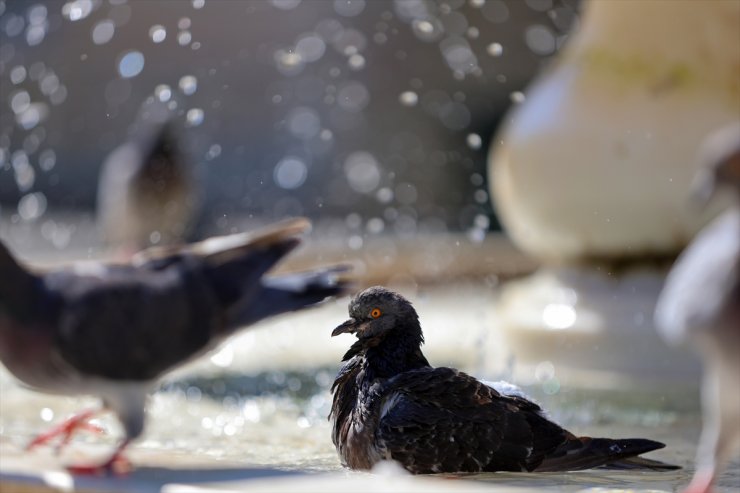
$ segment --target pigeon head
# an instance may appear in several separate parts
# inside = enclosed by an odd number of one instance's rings
[[[349,304],[349,314],[351,318],[332,331],[332,337],[344,333],[353,333],[361,341],[370,346],[374,346],[390,336],[397,336],[418,339],[419,343],[424,342],[416,311],[408,300],[399,294],[378,285],[367,289],[356,295]]]
[[[714,196],[720,188],[725,188],[734,193],[736,197],[740,196],[740,122],[722,128],[709,135],[703,144],[700,159],[704,163],[692,185],[692,192],[697,201],[706,205]]]

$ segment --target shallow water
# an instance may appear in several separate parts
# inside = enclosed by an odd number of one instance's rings
[[[327,416],[330,406],[329,388],[342,354],[352,341],[351,336],[329,338],[331,329],[346,318],[346,300],[338,300],[315,310],[277,318],[237,337],[223,347],[170,375],[149,401],[146,434],[135,443],[134,450],[173,459],[201,457],[234,465],[314,472],[342,470],[331,442]],[[684,466],[684,470],[663,473],[596,470],[563,474],[497,474],[463,475],[465,479],[557,491],[574,491],[586,488],[622,489],[627,488],[673,491],[689,481],[695,444],[700,430],[697,387],[692,383],[664,382],[659,385],[636,378],[620,380],[619,386],[597,374],[570,379],[567,368],[549,368],[560,377],[557,389],[537,380],[539,370],[520,367],[507,355],[503,342],[495,330],[495,297],[487,287],[470,285],[413,292],[426,334],[425,352],[433,365],[453,365],[486,379],[513,376],[559,422],[578,435],[625,437],[641,436],[666,442],[667,447],[649,456]],[[4,369],[0,372],[0,452],[16,454],[34,435],[76,411],[97,405],[94,398],[70,398],[41,395],[19,387]],[[112,433],[104,438],[80,432],[75,442],[114,444],[120,432],[116,420],[104,414],[99,421]],[[734,462],[720,483],[719,492],[739,491],[740,485],[740,463]]]

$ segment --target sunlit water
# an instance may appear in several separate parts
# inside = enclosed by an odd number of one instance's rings
[[[331,442],[327,417],[330,407],[329,389],[344,350],[351,343],[351,336],[330,339],[331,329],[346,318],[346,299],[332,302],[321,308],[272,320],[233,339],[229,344],[170,375],[149,401],[146,434],[136,442],[133,451],[174,461],[204,459],[226,464],[309,472],[342,470]],[[559,390],[542,385],[530,384],[527,389],[557,420],[576,433],[597,436],[630,437],[643,436],[665,442],[668,446],[651,457],[685,466],[682,471],[662,473],[609,471],[599,470],[562,474],[501,474],[465,475],[466,479],[545,489],[572,491],[588,487],[650,489],[672,491],[688,481],[700,423],[696,386],[674,382],[658,388],[636,384],[631,388],[601,389],[596,376],[587,389],[564,376]],[[448,289],[423,290],[414,294],[427,338],[425,350],[433,364],[457,366],[484,378],[497,378],[511,372],[513,363],[500,364],[506,357],[502,342],[495,334],[495,297],[488,287],[469,285]],[[36,434],[78,410],[95,406],[96,399],[53,397],[32,392],[17,386],[4,369],[0,375],[0,452],[16,454]],[[103,415],[100,422],[112,433],[104,438],[81,432],[74,441],[113,445],[121,430],[114,418]],[[736,491],[740,480],[740,466],[736,461],[720,483],[719,492]],[[546,368],[562,375],[567,375],[566,369]]]

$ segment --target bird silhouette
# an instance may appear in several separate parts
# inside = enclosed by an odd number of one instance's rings
[[[44,392],[67,395],[90,394],[101,397],[104,408],[115,413],[123,425],[125,437],[109,460],[100,465],[71,467],[74,472],[112,472],[127,466],[121,451],[143,432],[145,399],[162,375],[213,348],[240,329],[268,317],[312,306],[331,296],[341,295],[348,287],[343,265],[289,274],[265,275],[269,270],[300,243],[299,235],[311,225],[306,219],[293,219],[252,234],[240,234],[211,238],[199,243],[177,247],[159,247],[141,251],[129,263],[119,264],[93,262],[42,272],[34,272],[21,265],[0,241],[0,360],[14,376],[24,384]],[[76,429],[90,427],[88,420],[96,411],[87,411],[31,442],[30,448],[62,435],[65,443]]]
[[[667,277],[665,285],[656,306],[655,319],[657,328],[667,341],[674,344],[688,343],[698,348],[704,363],[702,390],[703,427],[696,457],[696,472],[686,492],[697,493],[709,492],[728,461],[740,446],[740,123],[723,128],[711,135],[703,147],[702,156],[703,165],[694,184],[694,195],[705,204],[722,187],[729,192],[731,200],[729,208],[702,230],[679,257]]]
[[[111,152],[103,164],[98,182],[97,207],[97,217],[98,227],[106,244],[129,256],[138,250],[153,245],[167,245],[181,242],[191,227],[196,209],[196,189],[192,175],[192,171],[182,147],[178,127],[166,107],[153,103],[144,107],[132,138]]]
[[[371,287],[355,296],[349,304],[350,319],[336,328],[331,335],[354,333],[358,339],[344,356],[344,363],[332,387],[334,395],[330,417],[333,429],[332,438],[343,465],[353,469],[368,469],[381,460],[393,459],[412,473],[520,471],[556,471],[577,470],[603,466],[627,468],[675,469],[675,466],[636,456],[663,447],[662,443],[644,439],[618,439],[577,437],[549,419],[540,407],[517,391],[499,390],[456,369],[430,366],[420,348],[424,338],[417,314],[411,303],[401,295],[381,287]]]

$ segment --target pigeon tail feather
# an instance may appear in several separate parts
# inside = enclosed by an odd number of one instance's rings
[[[680,468],[679,467],[652,460],[636,457],[642,454],[665,447],[665,444],[647,439],[618,439],[579,437],[567,441],[546,457],[535,471],[541,472],[570,471],[602,467],[618,469],[625,468],[631,469],[642,468],[667,470]],[[658,467],[659,463],[663,467]]]

